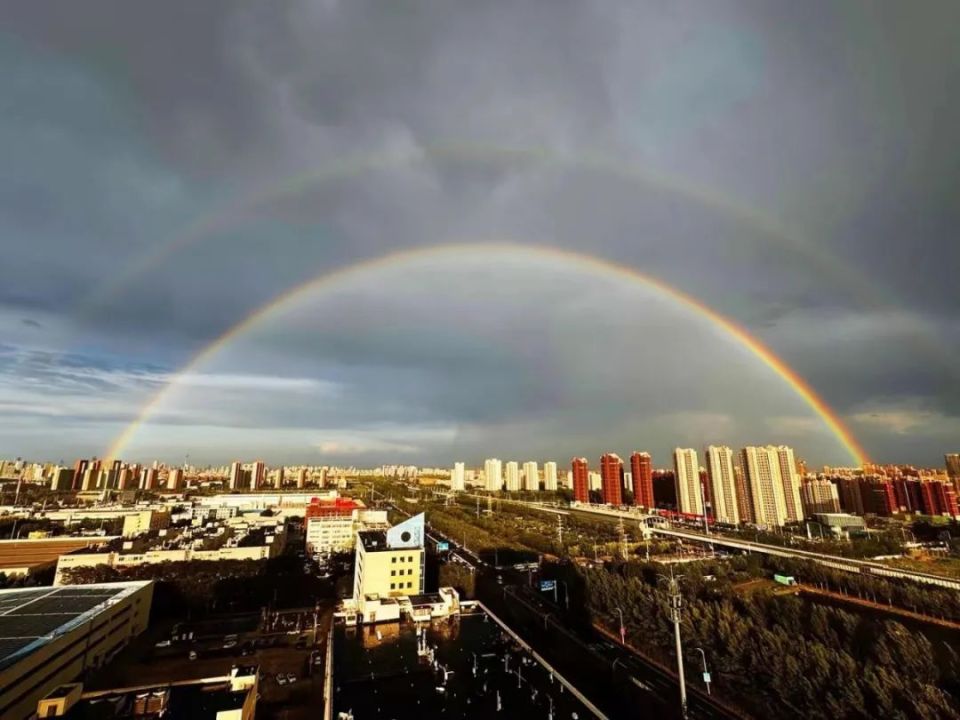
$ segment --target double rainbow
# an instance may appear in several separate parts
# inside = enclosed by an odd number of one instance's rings
[[[197,353],[166,386],[156,393],[131,423],[114,439],[106,453],[107,458],[118,458],[155,410],[177,384],[177,377],[191,372],[236,340],[279,312],[294,305],[308,294],[356,279],[361,274],[416,260],[436,259],[453,260],[470,253],[506,252],[537,260],[563,260],[578,266],[638,283],[708,321],[740,344],[789,385],[794,391],[823,421],[857,465],[868,463],[868,455],[837,414],[796,371],[762,342],[743,327],[692,296],[656,278],[629,267],[591,256],[563,249],[507,243],[466,243],[434,246],[397,252],[327,272],[284,292],[251,313]]]

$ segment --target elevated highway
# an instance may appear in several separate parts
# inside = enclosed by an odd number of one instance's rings
[[[653,534],[747,552],[752,552],[775,556],[810,560],[831,568],[847,572],[900,579],[960,591],[960,579],[892,567],[878,562],[839,556],[791,547],[756,542],[733,536],[702,532],[697,530],[673,527],[664,517],[633,511],[624,511],[601,506],[581,504],[572,506],[567,510],[543,503],[514,500],[498,500],[502,502],[517,504],[551,513],[568,514],[583,514],[603,517],[616,521],[622,518],[626,521],[642,524]]]

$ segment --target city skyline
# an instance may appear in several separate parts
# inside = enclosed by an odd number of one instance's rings
[[[550,3],[392,12],[363,2],[314,8],[294,2],[265,19],[263,9],[172,1],[149,13],[94,0],[69,9],[33,2],[6,13],[0,53],[9,69],[0,84],[10,111],[0,134],[9,153],[0,171],[0,222],[6,280],[0,288],[0,454],[63,459],[88,456],[226,461],[247,450],[270,461],[372,464],[393,459],[436,464],[488,455],[591,456],[640,442],[659,457],[674,447],[784,443],[815,464],[850,464],[860,451],[874,461],[934,465],[960,435],[960,311],[953,268],[960,266],[956,165],[942,149],[956,146],[960,99],[945,92],[960,65],[948,28],[957,26],[956,6],[930,6],[904,24],[893,6],[870,10],[845,1],[808,13],[786,2],[758,10],[702,3],[665,14],[624,2],[556,14]],[[155,37],[177,36],[177,57]]]

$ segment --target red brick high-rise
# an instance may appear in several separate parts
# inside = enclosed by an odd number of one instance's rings
[[[601,458],[602,499],[604,504],[619,506],[623,504],[623,463],[620,457],[613,453],[606,453]]]
[[[572,459],[572,472],[574,499],[578,502],[585,503],[589,503],[589,480],[588,476],[589,468],[587,460],[581,457]]]
[[[633,479],[634,499],[635,504],[650,509],[655,507],[653,487],[653,468],[651,454],[643,452],[634,452],[631,456],[630,461],[631,471]]]

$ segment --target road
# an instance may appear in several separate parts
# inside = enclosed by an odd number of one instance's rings
[[[553,664],[596,705],[612,717],[623,717],[627,715],[657,717],[679,717],[679,687],[676,677],[594,630],[572,630],[563,610],[530,588],[527,573],[509,568],[495,568],[456,541],[431,528],[428,537],[449,542],[450,553],[475,572],[478,598],[504,619],[532,646]],[[694,720],[728,720],[744,717],[719,705],[688,681],[687,689],[689,702],[688,717]],[[697,673],[691,668],[687,675],[697,678]]]
[[[820,564],[847,572],[899,579],[960,591],[960,579],[896,568],[873,561],[849,558],[791,547],[761,543],[714,533],[707,534],[692,529],[680,529],[663,525],[650,525],[650,531],[655,534],[744,551],[777,556],[811,560]],[[558,510],[556,507],[534,502],[515,500],[500,500],[551,513],[574,514],[579,513],[614,520],[624,519],[639,522],[655,516],[597,506],[583,505],[572,507],[567,511]]]

